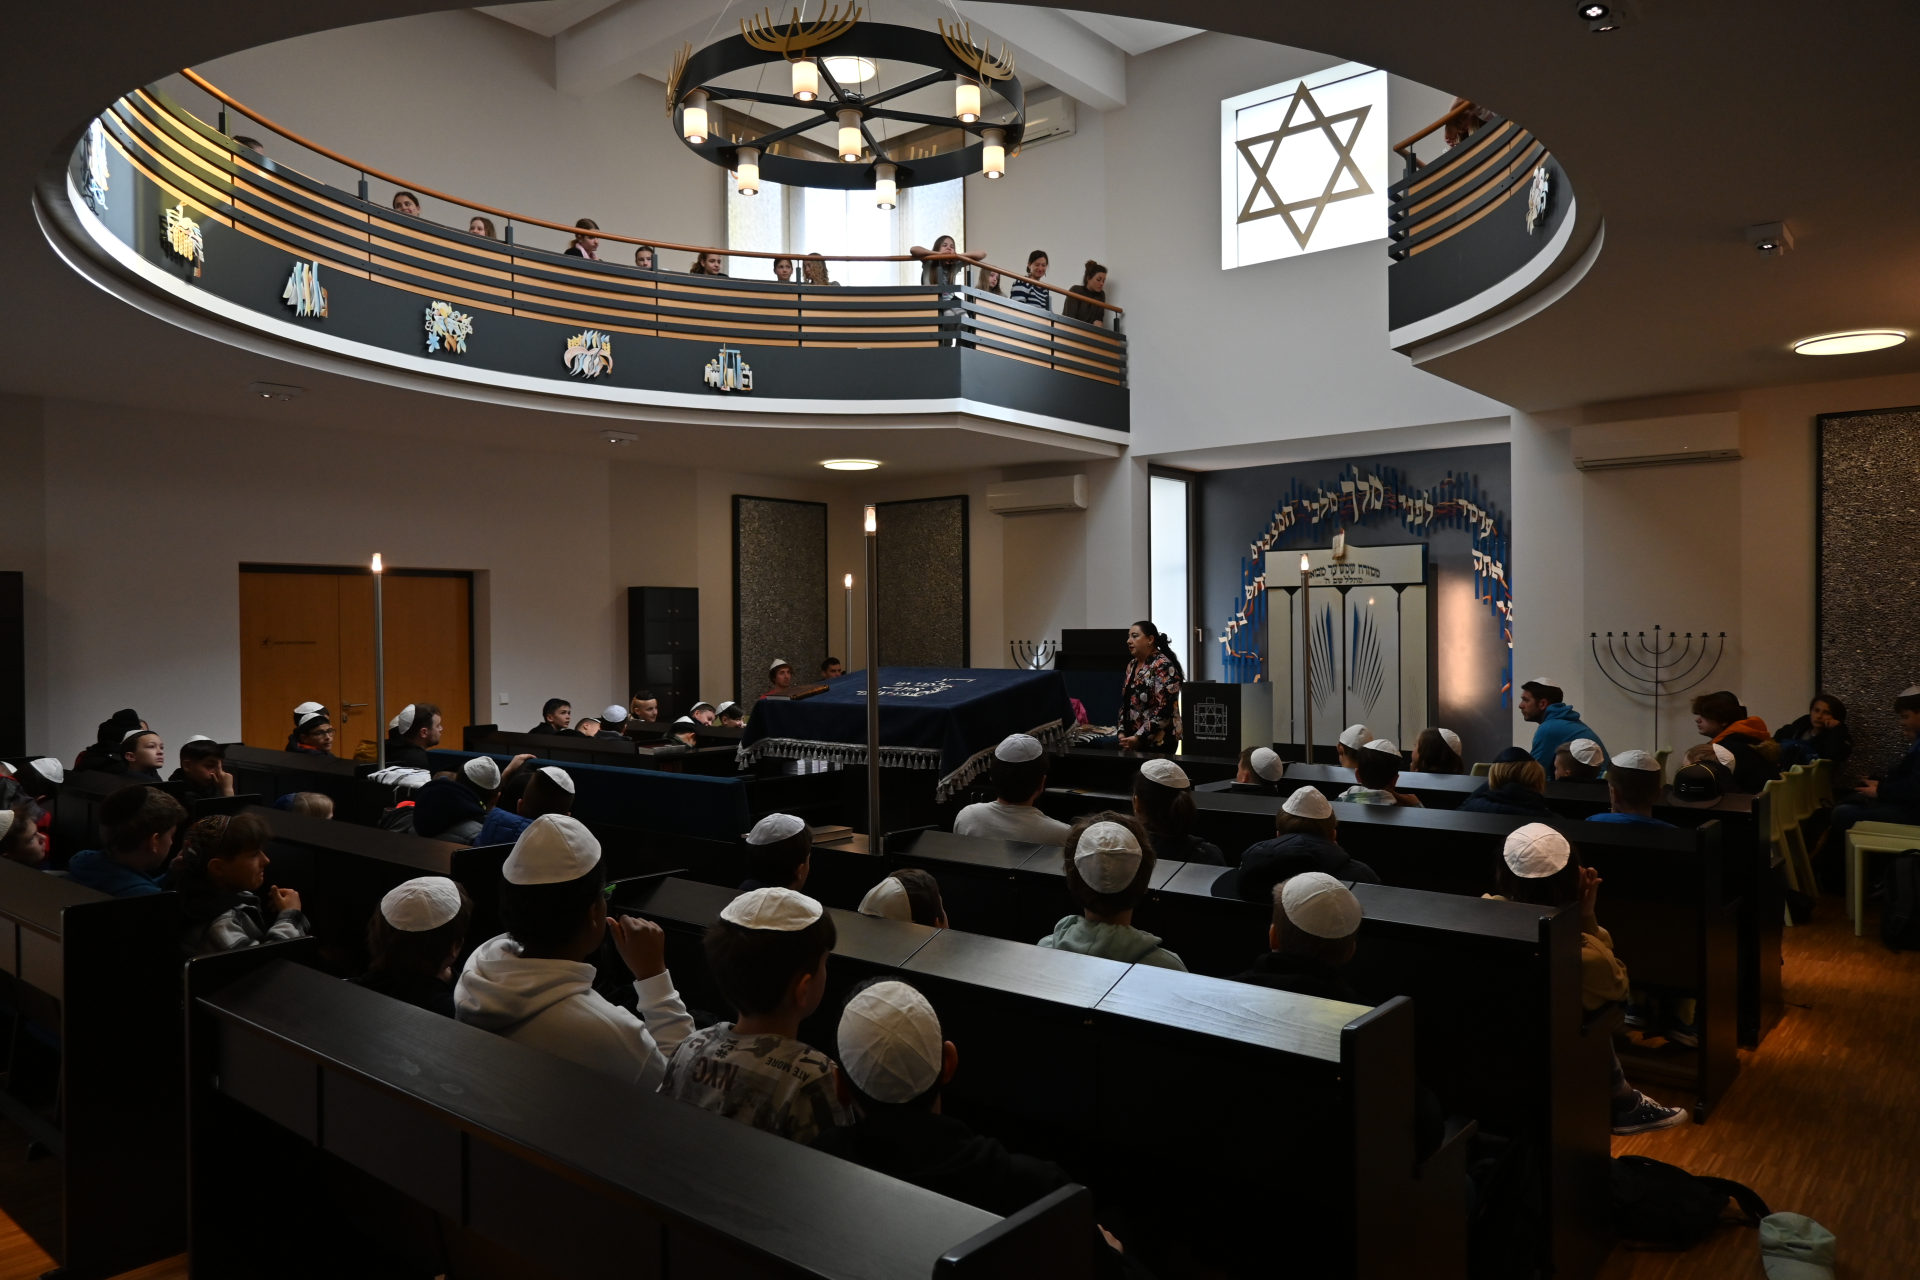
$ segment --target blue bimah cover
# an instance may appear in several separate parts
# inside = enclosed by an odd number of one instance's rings
[[[995,745],[1012,733],[1035,735],[1049,751],[1062,748],[1075,721],[1063,678],[1055,671],[881,667],[880,740],[882,766],[939,770],[937,800],[944,802],[986,771]],[[829,692],[802,699],[763,698],[755,703],[741,739],[740,762],[744,768],[762,757],[819,760],[849,764],[866,762],[866,672],[857,671],[829,680]]]

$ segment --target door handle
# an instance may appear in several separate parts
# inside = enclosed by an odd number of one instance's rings
[[[371,704],[363,701],[358,703],[341,703],[342,709],[350,709],[364,707]]]

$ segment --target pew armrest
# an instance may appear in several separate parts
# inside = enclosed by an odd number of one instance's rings
[[[1077,1184],[1069,1184],[949,1249],[934,1265],[934,1280],[970,1280],[992,1276],[993,1280],[1090,1280],[1095,1271],[1093,1250],[1099,1246],[1090,1191]]]
[[[1426,1243],[1421,1251],[1429,1262],[1423,1274],[1427,1280],[1466,1280],[1468,1269],[1469,1221],[1468,1154],[1478,1131],[1477,1121],[1463,1117],[1448,1117],[1441,1146],[1414,1170],[1416,1206],[1415,1229]]]

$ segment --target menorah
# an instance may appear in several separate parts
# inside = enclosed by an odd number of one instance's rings
[[[1635,696],[1653,699],[1654,750],[1658,750],[1659,706],[1662,697],[1670,699],[1692,691],[1708,680],[1724,654],[1727,633],[1667,633],[1656,623],[1650,640],[1646,632],[1607,634],[1604,657],[1598,633],[1590,633],[1590,646],[1601,673],[1620,689]]]
[[[1042,670],[1050,666],[1060,651],[1060,642],[1044,639],[1037,642],[1021,640],[1009,641],[1016,665],[1019,669]]]

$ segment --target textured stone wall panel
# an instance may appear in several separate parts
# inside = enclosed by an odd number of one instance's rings
[[[882,665],[941,667],[969,666],[968,507],[965,495],[878,505],[880,654]]]
[[[749,701],[767,689],[767,663],[782,657],[793,664],[796,685],[813,682],[828,648],[828,565],[826,504],[734,495],[734,580],[736,697]]]

